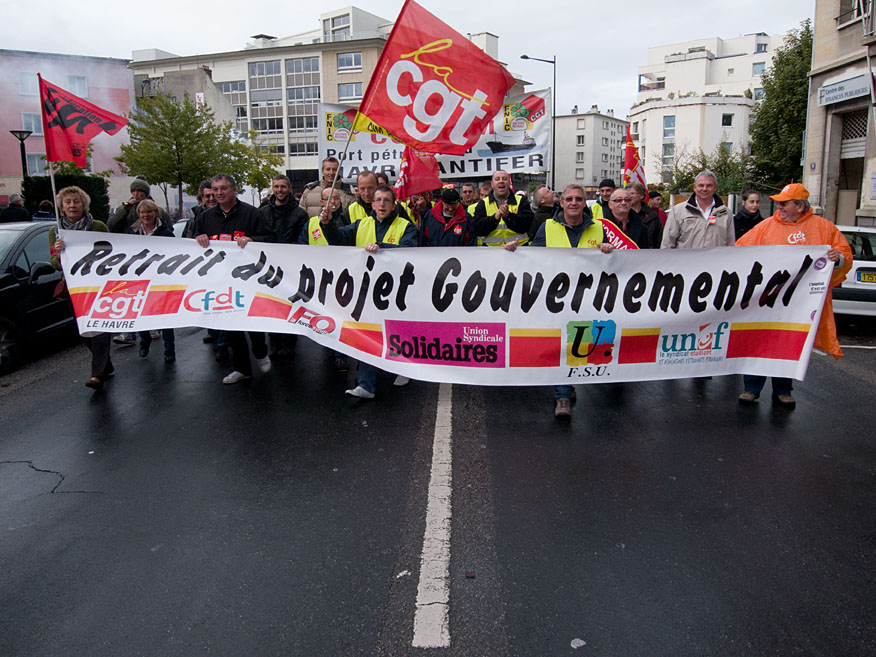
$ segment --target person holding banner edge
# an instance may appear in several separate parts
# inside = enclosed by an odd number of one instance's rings
[[[50,228],[48,235],[51,257],[51,263],[56,270],[62,271],[60,256],[65,246],[63,240],[58,236],[57,229],[91,231],[110,233],[109,229],[103,222],[93,219],[89,212],[90,196],[79,187],[72,186],[61,189],[57,194],[56,203],[59,210],[59,223]],[[96,391],[103,389],[105,380],[113,374],[114,368],[110,357],[111,333],[105,332],[82,338],[92,355],[91,362],[91,376],[84,385]]]
[[[573,184],[565,187],[560,201],[561,211],[557,215],[540,226],[530,246],[538,246],[556,248],[597,248],[604,254],[612,253],[613,247],[608,242],[600,219],[594,219],[584,210],[587,206],[585,193],[583,187]],[[555,407],[554,414],[557,419],[566,420],[571,419],[571,408],[576,398],[574,388],[570,385],[559,385],[554,387]],[[520,244],[518,239],[503,245],[507,251],[514,252]]]
[[[380,248],[418,247],[417,230],[411,222],[400,216],[393,188],[386,185],[378,185],[373,193],[373,210],[371,215],[358,220],[348,226],[338,227],[326,212],[320,215],[320,223],[328,244],[363,247],[368,254],[377,253]],[[376,391],[377,368],[360,360],[358,367],[356,388],[344,391],[346,395],[363,399],[374,399]],[[399,386],[408,384],[407,377],[397,376],[393,385]]]

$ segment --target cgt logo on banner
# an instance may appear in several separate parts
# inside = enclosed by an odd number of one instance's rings
[[[475,143],[497,113],[501,110],[504,97],[514,84],[514,78],[497,62],[463,36],[411,0],[407,0],[396,21],[370,81],[354,127],[358,130],[367,130],[369,121],[377,124],[406,144],[420,151],[455,154],[462,154]]]

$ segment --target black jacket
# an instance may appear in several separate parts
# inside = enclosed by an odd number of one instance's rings
[[[195,219],[194,236],[205,234],[212,240],[232,240],[239,236],[246,236],[261,242],[275,242],[274,235],[264,218],[254,206],[238,200],[234,207],[226,214],[218,204],[202,212]]]
[[[640,249],[645,249],[652,248],[652,244],[648,229],[643,222],[639,214],[632,210],[629,212],[629,219],[626,230],[624,231],[620,220],[616,218],[612,220]],[[657,222],[659,227],[659,218]]]
[[[276,205],[273,195],[261,203],[258,210],[274,234],[276,243],[296,244],[303,227],[307,225],[309,218],[305,212],[291,196],[285,205]]]
[[[534,217],[528,232],[531,241],[534,237],[538,229],[546,220],[555,217],[561,210],[559,204],[552,206],[543,206],[539,205],[535,206]],[[589,210],[585,212],[589,215]]]
[[[640,211],[630,210],[631,217],[634,213],[644,226],[648,236],[648,247],[643,247],[640,244],[640,248],[649,248],[659,249],[662,239],[662,232],[663,228],[659,216],[656,211],[648,206],[643,204]]]
[[[16,203],[17,204],[11,204],[0,213],[0,223],[14,222],[31,221],[32,219],[31,215],[23,206]]]
[[[420,224],[419,239],[419,246],[473,246],[477,244],[477,238],[474,228],[474,220],[465,211],[461,203],[457,207],[456,214],[449,218],[443,216],[443,202],[439,201],[434,207],[427,211],[423,212]]]
[[[744,208],[740,208],[734,217],[734,222],[735,238],[737,240],[750,230],[762,220],[762,217],[759,212],[753,214],[748,212]]]
[[[504,224],[518,234],[527,233],[532,223],[534,215],[526,196],[519,196],[516,213],[510,213]],[[487,235],[498,227],[498,220],[494,216],[487,216],[485,200],[480,200],[475,208],[473,215],[478,235]],[[493,191],[489,195],[489,200],[498,205]]]

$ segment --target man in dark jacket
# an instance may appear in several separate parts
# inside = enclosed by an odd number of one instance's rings
[[[212,178],[212,189],[217,202],[216,206],[201,213],[195,220],[195,239],[202,248],[208,248],[211,241],[234,241],[243,249],[251,241],[274,242],[274,236],[263,217],[255,207],[237,199],[237,187],[233,177],[227,174],[218,174]],[[224,384],[233,384],[252,376],[252,368],[247,347],[246,334],[238,331],[225,331],[232,353],[232,363],[234,370],[222,380]],[[271,362],[268,356],[264,333],[250,331],[249,335],[257,365],[264,374],[271,370]]]
[[[419,234],[420,238],[419,242],[420,246],[476,246],[477,240],[473,218],[467,214],[461,202],[459,193],[454,189],[443,189],[441,195],[441,200],[434,207],[422,213]]]
[[[149,183],[141,176],[137,176],[130,185],[131,198],[116,209],[107,222],[110,232],[117,233],[126,233],[137,219],[136,209],[139,202],[145,199],[151,199]],[[159,208],[159,219],[163,225],[172,230],[173,222],[168,214],[163,208]]]
[[[27,210],[23,207],[23,200],[21,196],[17,194],[12,194],[9,198],[9,205],[0,214],[0,223],[27,221],[31,221],[31,216]]]
[[[258,210],[272,231],[276,242],[287,244],[296,244],[304,226],[306,226],[309,219],[306,212],[299,206],[297,201],[291,195],[291,182],[287,176],[280,174],[272,178],[272,193],[260,206]],[[270,342],[269,357],[285,357],[294,355],[298,335],[281,333],[269,333]]]
[[[491,190],[487,198],[480,200],[475,209],[473,215],[479,236],[483,236],[479,243],[491,246],[500,246],[517,239],[521,245],[529,242],[528,232],[533,219],[533,213],[525,196],[517,197],[512,190],[509,174],[503,170],[498,170],[493,173],[491,180]]]
[[[560,209],[555,192],[546,186],[540,186],[535,191],[533,195],[533,199],[535,203],[534,212],[534,218],[528,232],[530,239],[533,239],[539,228],[546,220],[554,217]],[[585,210],[589,216],[589,210]]]

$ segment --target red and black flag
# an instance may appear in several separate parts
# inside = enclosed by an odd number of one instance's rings
[[[43,79],[38,74],[43,128],[46,148],[46,162],[70,161],[83,168],[87,167],[86,150],[88,144],[94,136],[102,131],[114,135],[127,124],[128,120],[94,105]]]

